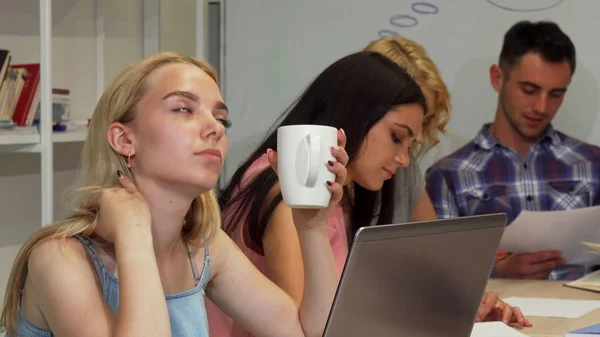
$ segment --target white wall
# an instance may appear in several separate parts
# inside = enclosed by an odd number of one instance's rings
[[[450,153],[471,139],[485,122],[490,122],[494,116],[497,96],[489,84],[488,67],[497,61],[505,31],[516,22],[524,19],[535,20],[550,19],[556,21],[574,41],[577,49],[577,69],[563,105],[553,122],[557,128],[570,135],[595,144],[600,144],[600,67],[597,61],[600,50],[595,42],[599,25],[596,15],[600,9],[600,2],[596,0],[563,1],[557,0],[470,0],[414,2],[391,0],[315,0],[293,1],[267,0],[225,1],[225,93],[233,124],[229,132],[230,150],[227,157],[225,179],[231,176],[237,167],[262,138],[266,130],[285,109],[324,68],[344,55],[357,51],[376,38],[381,30],[392,31],[421,43],[438,66],[452,96],[453,112],[449,126],[453,136],[442,139],[441,145],[430,153],[420,165],[424,169],[435,160]],[[411,27],[398,27],[400,23]]]
[[[95,1],[85,0],[54,1],[53,16],[53,44],[52,63],[53,87],[70,89],[72,101],[72,120],[88,119],[91,115],[97,98],[96,67],[97,54],[96,41]],[[16,253],[27,237],[40,227],[41,216],[40,165],[40,155],[33,153],[16,154],[0,153],[0,303],[3,303],[6,281]],[[105,75],[107,82],[127,64],[142,56],[142,0],[104,0],[106,29],[105,54]],[[0,4],[0,49],[9,49],[13,57],[12,63],[39,62],[39,18],[38,1],[27,0],[6,4]],[[65,189],[71,185],[75,174],[82,143],[71,143],[54,145],[54,191],[55,201],[54,214],[56,220],[64,218],[67,213],[62,204]]]
[[[176,1],[161,1],[160,6],[160,50],[177,52],[187,56],[194,56],[196,52],[196,0],[178,0]]]

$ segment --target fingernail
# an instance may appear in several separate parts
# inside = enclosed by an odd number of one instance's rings
[[[124,175],[122,171],[118,170],[117,169],[117,174],[120,179],[124,179]]]
[[[333,167],[334,163],[332,161],[328,161],[328,165]]]
[[[328,186],[332,186],[332,182],[330,181],[328,181],[326,182]]]
[[[344,130],[341,128],[340,127],[340,131],[341,131],[343,135],[346,135]]]
[[[336,151],[340,150],[339,149],[339,146],[335,145],[331,147],[333,148],[332,149]]]
[[[269,153],[272,152],[272,149],[268,148],[266,152],[267,155],[271,154]]]

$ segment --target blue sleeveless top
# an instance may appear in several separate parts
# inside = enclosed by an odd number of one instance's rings
[[[183,292],[166,296],[172,335],[174,337],[209,337],[208,324],[204,302],[205,290],[210,276],[210,260],[209,249],[205,246],[205,258],[202,273],[200,274],[190,248],[188,246],[188,253],[195,280],[195,287]],[[92,261],[100,281],[102,293],[109,306],[116,315],[118,311],[119,301],[119,283],[116,277],[109,272],[97,251],[88,238],[80,236],[75,236],[84,246]],[[20,309],[15,331],[15,337],[54,337],[53,332],[37,328],[29,323]],[[21,295],[23,290],[25,275],[21,284]]]

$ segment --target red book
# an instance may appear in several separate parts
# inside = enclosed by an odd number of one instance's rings
[[[11,65],[11,68],[25,68],[27,71],[27,75],[20,95],[17,102],[12,118],[14,123],[18,126],[27,126],[32,124],[40,99],[39,87],[40,77],[40,66],[39,62],[34,64],[29,64]]]

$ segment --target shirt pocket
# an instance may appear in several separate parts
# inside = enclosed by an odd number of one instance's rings
[[[592,183],[584,181],[574,180],[557,180],[548,182],[549,198],[549,210],[566,210],[587,207],[591,205],[591,199]]]
[[[497,213],[505,213],[510,214],[513,207],[509,193],[509,187],[506,185],[492,185],[479,188],[473,188],[465,192],[465,199],[469,214],[464,215],[475,215]]]

